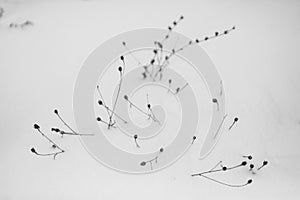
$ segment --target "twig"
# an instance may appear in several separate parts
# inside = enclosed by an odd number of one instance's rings
[[[31,152],[37,155],[42,156],[48,156],[53,155],[54,160],[58,154],[63,153],[66,151],[64,150],[60,147],[52,140],[48,137],[40,130],[40,126],[38,124],[34,124],[34,129],[35,129],[45,138],[51,143],[54,148],[58,148],[60,150],[59,152],[51,153],[42,154],[37,152],[32,146],[31,151]]]

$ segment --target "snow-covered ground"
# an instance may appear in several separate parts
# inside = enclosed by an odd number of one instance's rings
[[[96,199],[218,199],[295,199],[299,196],[300,174],[300,78],[299,61],[300,41],[300,1],[240,1],[234,0],[226,1],[155,1],[127,1],[65,0],[61,1],[15,0],[0,0],[0,6],[5,9],[0,21],[0,92],[1,96],[0,133],[0,199]],[[146,27],[165,28],[180,15],[184,15],[185,19],[175,30],[191,38],[204,36],[235,25],[238,29],[227,36],[205,43],[201,45],[213,61],[222,77],[226,95],[226,110],[229,118],[225,122],[225,128],[230,125],[234,117],[238,116],[240,120],[231,131],[224,130],[217,146],[207,158],[199,161],[200,146],[196,144],[178,161],[173,165],[156,173],[144,175],[132,175],[116,172],[100,164],[86,152],[78,138],[53,136],[56,141],[64,146],[67,152],[56,159],[35,157],[30,151],[30,147],[45,148],[48,143],[33,130],[32,125],[37,122],[46,130],[60,123],[52,112],[54,108],[59,109],[67,121],[75,128],[72,103],[74,85],[82,64],[92,51],[103,42],[116,35],[126,31]],[[251,175],[248,171],[243,169],[213,177],[231,183],[240,183],[249,178],[253,179],[253,184],[243,188],[228,188],[199,177],[190,177],[192,173],[207,170],[220,160],[232,166],[242,160],[241,156],[249,154],[254,157],[252,162],[257,166],[265,159],[269,161],[269,165],[256,175]],[[12,23],[22,24],[28,20],[34,23],[22,29],[8,26]]]

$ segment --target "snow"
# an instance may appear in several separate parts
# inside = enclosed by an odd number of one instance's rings
[[[210,1],[124,1],[68,0],[58,1],[16,0],[10,1],[0,0],[0,6],[5,9],[0,21],[0,82],[1,88],[0,121],[0,199],[122,199],[239,199],[294,199],[299,195],[300,161],[300,106],[299,51],[300,46],[299,1],[276,1]],[[226,109],[228,116],[224,126],[228,127],[236,115],[240,119],[231,131],[224,130],[217,146],[207,158],[199,160],[200,145],[197,141],[183,157],[173,165],[156,173],[143,175],[132,175],[120,173],[101,165],[86,152],[78,138],[51,136],[68,151],[55,159],[35,157],[29,150],[33,146],[44,151],[50,150],[45,140],[36,134],[32,127],[33,123],[39,123],[43,130],[50,133],[50,127],[61,125],[53,113],[53,109],[57,108],[71,125],[75,128],[72,103],[73,92],[77,76],[83,63],[93,50],[111,37],[126,31],[146,27],[166,28],[171,21],[183,14],[186,18],[175,30],[191,38],[202,37],[235,25],[238,29],[227,36],[201,45],[213,61],[222,78],[226,96]],[[254,157],[252,163],[258,166],[266,159],[270,163],[261,172],[253,176],[245,169],[241,169],[214,177],[229,183],[242,183],[249,178],[253,178],[253,183],[247,187],[235,189],[225,187],[199,177],[190,177],[190,174],[210,169],[220,160],[229,165],[234,165],[241,162],[241,156],[249,154]],[[22,23],[28,20],[32,21],[33,25],[22,28],[9,28],[10,23]]]

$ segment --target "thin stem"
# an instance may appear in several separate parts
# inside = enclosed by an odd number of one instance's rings
[[[131,104],[130,105],[134,107],[142,113],[148,116],[150,115],[144,111],[140,108],[134,104],[128,99],[129,100],[125,100],[127,101]]]
[[[262,165],[263,166],[261,166],[256,170],[260,170],[261,169],[268,164],[268,161],[265,160]]]
[[[243,187],[249,184],[248,182],[244,184],[239,185],[235,185],[222,182],[214,179],[207,176],[201,175],[203,177],[214,182],[224,185],[230,187]]]
[[[217,106],[217,111],[219,111],[219,105],[218,101],[216,102]]]
[[[131,104],[129,105],[134,107],[139,111],[145,115],[149,117],[154,121],[156,121],[156,120],[151,114],[147,113],[140,108],[134,104],[128,99],[124,99],[130,103]]]
[[[219,111],[219,104],[218,99],[214,98],[212,100],[213,104],[214,102],[217,106],[217,111]]]
[[[138,60],[136,56],[135,57],[133,53],[131,53],[131,52],[127,46],[125,42],[121,43],[123,44],[124,48],[128,51],[130,55],[139,65],[140,67],[142,65],[140,61]]]
[[[150,66],[151,66],[151,70],[150,77],[152,77],[155,70],[154,68],[155,68],[154,64],[151,63]]]
[[[146,97],[147,101],[147,105],[148,111],[147,109],[148,119],[150,119],[150,115],[149,110],[150,110],[149,105],[150,105],[149,100],[149,96],[147,92]]]
[[[45,135],[40,129],[39,127],[37,130],[37,131],[51,143],[54,145],[60,150],[64,152],[64,150],[58,146],[55,142]]]
[[[236,121],[234,121],[229,128],[230,131],[234,125],[235,125]]]
[[[99,96],[100,96],[104,106],[106,106],[106,104],[102,94],[99,88],[99,85],[97,85],[97,89]],[[109,110],[105,107],[107,112],[108,116],[110,116]]]
[[[120,81],[118,87],[117,95],[114,103],[113,108],[111,112],[111,114],[109,118],[110,122],[111,123],[113,115],[114,115],[114,110],[116,106],[116,102],[117,103],[120,91],[122,82],[122,72],[120,72]]]
[[[209,170],[211,171],[218,167],[222,162],[223,161],[219,161],[212,169]]]
[[[163,40],[160,42],[162,44],[169,38],[170,34],[173,30],[178,24],[180,21],[184,19],[184,17],[183,16],[179,16],[181,17],[177,20],[173,21],[172,25],[168,27],[168,32],[165,36]]]
[[[245,165],[240,164],[235,166],[226,168],[226,170],[222,169],[224,168],[218,169],[214,169],[223,161],[220,161],[215,167],[208,171],[203,172],[195,174],[190,175],[193,176],[200,176],[204,174],[213,173],[222,171],[226,171],[234,169]]]
[[[59,134],[64,135],[72,135],[85,136],[92,136],[96,134],[83,134],[77,133],[79,134],[75,134],[72,132],[68,132],[60,131]]]
[[[228,167],[227,170],[231,170],[237,168],[244,166],[245,165],[240,164],[232,167]]]
[[[165,64],[166,66],[165,61],[161,64],[163,65],[160,65],[158,70],[156,72],[153,78],[153,81],[155,81],[158,74],[161,73],[162,73],[164,66]]]
[[[172,25],[168,27],[168,32],[165,36],[160,42],[156,41],[153,43],[159,47],[155,47],[156,54],[155,52],[154,55],[152,59],[153,60],[155,60],[157,56],[157,50],[160,49],[160,57],[158,57],[158,60],[157,58],[159,64],[160,64],[163,52],[163,44],[170,36],[170,34],[172,31],[184,17],[182,15],[177,21],[175,20]],[[153,73],[149,76],[152,77]],[[152,69],[154,69],[153,67],[152,65]]]
[[[154,114],[152,109],[150,107],[149,109],[153,117],[153,119],[152,117],[153,121],[157,122],[157,123],[161,124],[159,120],[158,120]],[[150,114],[149,116],[151,116]]]
[[[229,29],[222,32],[223,33],[218,34],[214,33],[216,34],[208,37],[203,38],[205,39],[200,40],[199,39],[197,43],[199,43],[207,41],[211,39],[217,38],[221,36],[226,35],[230,32],[234,30],[235,30],[235,26],[233,26],[233,27]]]
[[[146,94],[147,104],[149,104],[149,94],[148,93]]]
[[[159,154],[161,154],[164,150],[165,149],[161,148],[160,149],[158,152],[157,156],[152,159],[147,161],[144,161],[140,164],[143,166],[144,166],[148,163],[150,163],[151,167],[151,171],[153,168],[152,162],[155,161],[156,164],[158,162]]]
[[[68,134],[71,135],[92,135],[90,134],[81,134],[73,130],[62,118],[57,110],[55,108],[54,112],[65,126],[74,134]],[[62,135],[63,137],[63,134]]]
[[[146,162],[151,162],[155,160],[157,163],[157,160],[159,156],[156,156],[156,157]]]
[[[140,146],[137,141],[137,138],[134,138],[135,143],[137,148],[140,148]]]
[[[169,82],[168,87],[168,94],[170,92],[171,86],[171,82]]]
[[[266,165],[263,165],[261,166],[256,170],[259,170],[265,166]]]
[[[200,176],[204,174],[213,173],[221,171],[224,171],[221,169],[214,169],[212,170],[207,171],[200,173],[190,175],[193,176]]]
[[[110,127],[117,128],[115,126],[115,122],[111,124],[110,124],[107,122],[103,120],[99,117],[98,116],[97,121],[98,121],[103,123],[109,126]]]
[[[175,41],[174,45],[172,49],[175,49],[179,40],[179,37],[177,37],[176,42]]]
[[[113,115],[114,115],[115,108],[118,100],[122,84],[123,78],[123,73],[125,73],[125,65],[124,58],[122,59],[123,63],[123,68],[121,72],[120,70],[120,79],[118,89],[117,95],[115,100],[111,114],[109,118],[110,122],[108,123],[111,124]]]
[[[188,83],[186,83],[181,89],[180,87],[178,91],[176,91],[177,94],[187,87],[188,85]]]
[[[79,134],[71,128],[62,118],[56,109],[54,112],[65,126],[71,131],[75,134]]]
[[[173,49],[171,53],[166,57],[169,59],[165,59],[162,64],[162,66],[161,64],[162,70],[160,70],[160,73],[162,73],[162,71],[167,65],[165,67],[166,61],[168,61],[173,56],[177,53],[184,50],[187,47],[192,45],[201,43],[221,36],[226,35],[230,32],[236,29],[234,25],[231,29],[226,30],[222,33],[215,32],[215,35],[210,36],[205,38],[201,40],[197,39],[194,41],[190,41],[185,45],[184,45],[180,48],[176,50]],[[157,72],[154,77],[154,79],[155,79],[159,72]]]
[[[153,170],[153,165],[151,160],[150,162],[151,170]]]
[[[58,154],[64,153],[64,151],[60,151],[60,152],[51,153],[41,154],[43,153],[33,152],[33,153],[39,156],[52,156],[53,154],[53,159],[55,159]]]
[[[155,161],[156,164],[157,162],[157,160],[159,156],[156,156],[156,157],[150,160],[146,161],[146,163],[150,163],[151,169],[152,170],[153,170],[153,166],[152,162]]]
[[[114,113],[114,115],[125,123],[128,123],[125,119],[120,116],[115,112],[112,110],[107,106],[105,106],[105,108],[113,113]]]

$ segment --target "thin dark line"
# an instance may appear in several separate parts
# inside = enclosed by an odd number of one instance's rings
[[[219,35],[215,35],[208,37],[203,38],[205,39],[199,40],[197,41],[199,42],[192,41],[191,40],[188,44],[184,45],[180,48],[174,51],[176,52],[173,52],[173,51],[168,55],[168,59],[169,61],[171,57],[177,53],[183,50],[187,47],[192,45],[201,43],[221,36],[226,35],[230,32],[234,30],[236,28],[234,27],[230,28],[232,29],[225,30],[223,33],[217,34]],[[165,63],[167,60],[165,59],[162,64],[162,69],[164,69],[167,65],[165,67]],[[158,71],[154,77],[154,80],[158,74]],[[226,31],[226,34],[225,33],[225,32]]]
[[[106,104],[104,100],[103,96],[99,88],[99,85],[97,85],[97,89],[98,93],[100,96],[102,100],[104,106],[106,106]],[[110,114],[107,108],[106,110],[109,117],[110,115]]]
[[[212,169],[209,170],[211,171],[218,167],[222,162],[223,161],[219,161]]]
[[[141,66],[142,65],[140,61],[138,60],[136,56],[133,55],[135,54],[131,53],[131,49],[130,51],[126,44],[124,45],[123,43],[123,45],[125,48],[129,53],[132,58]]]
[[[129,123],[128,122],[117,114],[117,113],[112,111],[109,107],[106,106],[106,109],[112,112],[113,113],[114,113],[115,116],[120,119],[125,123]]]
[[[59,132],[60,134],[65,135],[72,135],[85,136],[92,136],[96,134],[79,134],[81,133],[75,134],[71,132],[67,132],[61,131],[63,132]]]
[[[117,94],[115,102],[113,107],[112,112],[110,116],[110,122],[111,124],[111,120],[114,114],[115,109],[118,99],[120,92],[123,79],[123,75],[125,72],[125,64],[124,60],[122,60],[123,62],[123,68],[121,73],[120,71],[120,80]]]
[[[44,137],[51,143],[55,145],[56,147],[62,151],[65,151],[61,148],[53,141],[48,137],[39,129],[37,129],[40,134]]]
[[[75,134],[79,134],[71,128],[62,118],[58,112],[57,114],[55,113],[65,126]]]
[[[249,184],[247,183],[240,185],[235,185],[222,182],[211,178],[207,176],[201,175],[203,177],[210,180],[223,185],[230,187],[243,187],[247,185]]]

